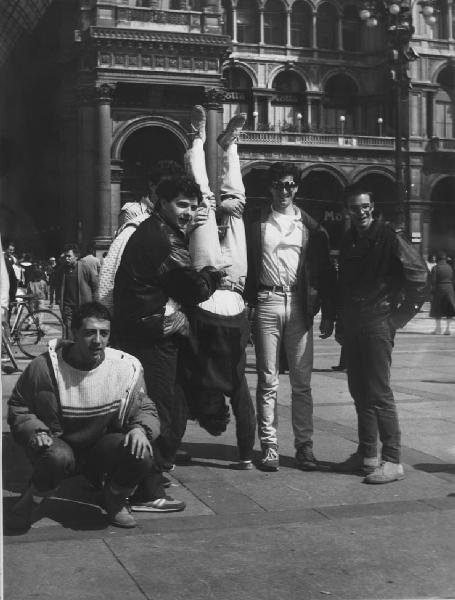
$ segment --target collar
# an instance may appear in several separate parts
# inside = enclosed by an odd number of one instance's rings
[[[300,209],[295,205],[293,206],[294,212],[293,214],[284,214],[277,211],[272,207],[271,208],[270,212],[270,216],[275,219],[282,217],[286,217],[290,219],[291,220],[297,221],[301,221],[302,219],[302,215]]]

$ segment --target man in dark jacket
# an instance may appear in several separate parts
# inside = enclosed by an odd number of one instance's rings
[[[160,428],[156,407],[146,394],[141,365],[136,358],[118,350],[107,348],[110,332],[111,318],[106,308],[97,302],[80,305],[73,313],[73,342],[52,341],[48,352],[34,359],[20,377],[9,400],[8,421],[15,439],[24,449],[34,468],[30,485],[13,509],[14,527],[19,528],[30,528],[34,510],[41,501],[52,494],[62,480],[81,470],[92,479],[100,480],[107,475],[104,491],[104,506],[111,524],[129,529],[136,524],[128,509],[127,498],[134,490],[139,480],[149,473],[153,468],[151,443],[159,436]]]
[[[187,407],[179,382],[178,360],[183,338],[188,332],[188,322],[182,308],[186,306],[194,306],[209,298],[219,285],[224,273],[208,266],[198,271],[191,266],[187,236],[189,227],[201,225],[207,218],[206,213],[197,210],[201,197],[200,188],[191,176],[177,175],[163,178],[156,188],[158,200],[153,214],[140,224],[127,243],[116,275],[114,289],[114,311],[120,347],[139,358],[144,368],[146,385],[157,406],[163,431],[157,444],[163,470],[172,468],[179,445],[185,431],[187,419]],[[161,487],[157,491],[147,479],[142,484],[132,503],[133,510],[158,512],[174,510],[174,502],[170,497],[163,503]]]
[[[401,232],[397,232],[390,224],[373,218],[374,205],[371,192],[355,185],[345,189],[345,204],[351,218],[352,225],[341,245],[339,260],[340,302],[340,319],[337,325],[337,337],[342,344],[346,354],[349,389],[354,401],[358,419],[359,448],[350,458],[334,467],[337,472],[359,472],[366,475],[365,483],[380,484],[402,479],[404,474],[400,459],[400,432],[394,396],[390,386],[391,357],[396,329],[404,326],[419,310],[428,295],[428,272],[424,261]],[[382,444],[381,461],[377,459],[377,442],[378,434]]]
[[[273,203],[248,213],[246,219],[246,231],[248,263],[245,297],[249,305],[256,308],[253,323],[258,377],[257,398],[258,432],[263,454],[259,467],[268,471],[278,471],[279,465],[277,430],[277,395],[279,379],[279,349],[283,341],[288,361],[292,391],[292,422],[295,442],[297,466],[305,470],[319,468],[312,450],[313,418],[313,404],[310,384],[313,361],[313,317],[322,306],[321,338],[327,338],[332,334],[335,315],[335,272],[329,258],[328,234],[312,218],[294,204],[300,173],[295,165],[288,163],[274,163],[269,170],[270,191]]]
[[[56,274],[56,292],[61,311],[62,317],[65,327],[65,333],[67,338],[71,338],[72,324],[71,326],[72,315],[76,307],[84,303],[95,300],[99,284],[98,277],[89,265],[80,260],[80,251],[77,244],[68,244],[63,248],[65,263]]]

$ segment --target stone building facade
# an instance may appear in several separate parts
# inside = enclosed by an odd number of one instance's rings
[[[75,240],[82,244],[93,240],[100,252],[106,248],[117,225],[117,215],[121,204],[144,193],[147,170],[160,158],[181,161],[190,143],[189,115],[192,104],[204,104],[208,112],[207,163],[211,187],[218,189],[221,157],[215,139],[231,115],[244,110],[249,119],[238,146],[249,202],[266,198],[265,169],[276,160],[294,161],[303,171],[298,195],[304,206],[327,226],[335,249],[346,222],[341,203],[342,189],[349,183],[362,181],[375,193],[376,205],[385,218],[392,218],[395,208],[395,133],[393,91],[384,27],[367,30],[358,17],[359,7],[351,0],[54,0],[30,36],[14,47],[1,68],[2,87],[0,135],[9,166],[0,173],[1,208],[27,224],[11,234],[37,252],[56,252],[62,243]],[[420,57],[409,65],[412,84],[403,114],[405,184],[407,189],[406,215],[409,233],[425,255],[442,247],[455,255],[455,48],[452,0],[441,0],[436,28],[426,26],[416,4],[414,11],[415,34],[412,44]]]

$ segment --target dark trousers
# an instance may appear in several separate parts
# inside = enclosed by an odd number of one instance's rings
[[[107,475],[110,480],[120,487],[132,490],[137,484],[139,480],[152,470],[152,458],[149,453],[144,459],[136,459],[131,453],[128,447],[124,447],[124,433],[111,433],[105,435],[90,448],[82,450],[76,450],[60,438],[55,438],[51,446],[43,450],[34,450],[27,448],[26,453],[34,468],[32,482],[37,490],[44,493],[56,489],[62,480],[76,474],[85,474],[89,477]]]
[[[73,313],[76,307],[77,306],[68,305],[64,304],[62,307],[61,313],[64,326],[65,339],[72,339],[72,329],[71,329]]]
[[[140,341],[120,340],[120,348],[137,357],[143,367],[146,386],[149,395],[155,403],[157,408],[161,426],[161,433],[155,444],[157,452],[157,461],[164,469],[168,469],[175,463],[175,456],[185,432],[188,414],[186,402],[180,384],[178,373],[178,364],[181,339],[179,335],[173,335],[157,341],[148,343]]]
[[[401,436],[394,397],[390,385],[390,370],[395,331],[388,318],[367,323],[361,322],[349,322],[345,324],[345,341],[343,347],[346,358],[349,390],[354,400],[358,420],[359,452],[366,457],[377,457],[377,442],[378,434],[382,445],[382,459],[394,463],[400,463]]]
[[[256,417],[253,403],[245,376],[243,376],[241,382],[232,392],[230,396],[230,401],[236,422],[236,437],[240,460],[251,460],[255,441],[256,421]]]

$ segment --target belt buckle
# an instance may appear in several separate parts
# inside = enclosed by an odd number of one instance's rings
[[[281,286],[284,293],[290,293],[292,291],[291,287],[293,287],[288,285],[285,285]]]

